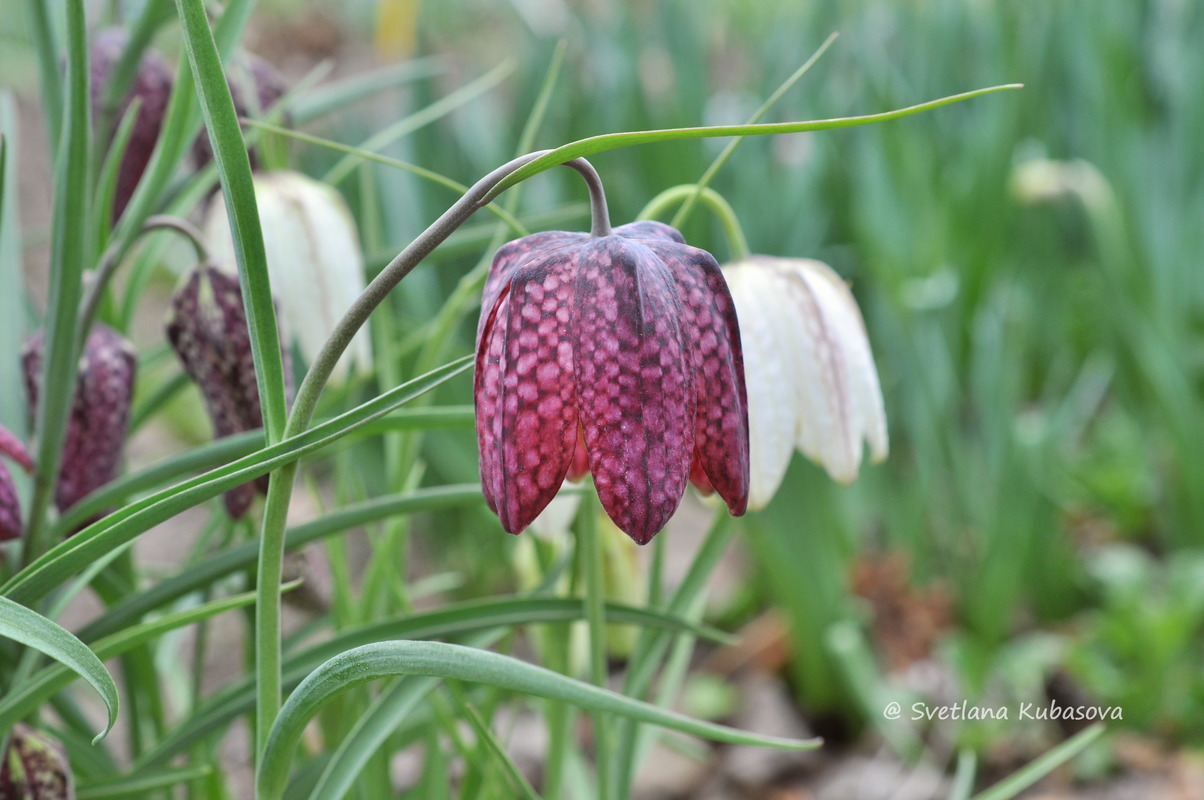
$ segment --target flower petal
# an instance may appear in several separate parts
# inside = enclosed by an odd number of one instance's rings
[[[697,405],[694,426],[694,456],[711,485],[727,504],[731,513],[737,517],[747,509],[749,487],[749,432],[748,403],[736,310],[723,275],[713,257],[706,251],[680,244],[650,243],[649,247],[670,265],[682,309],[682,329],[687,333]]]
[[[787,344],[799,338],[797,311],[784,303],[784,276],[756,265],[741,263],[724,267],[724,272],[739,318],[748,402],[750,472],[749,509],[757,510],[768,504],[780,485],[791,459],[795,446],[796,420],[799,412],[795,382],[796,369],[782,354],[796,352],[800,344]]]
[[[478,435],[482,459],[482,479],[487,499],[508,532],[518,533],[528,526],[556,495],[568,471],[577,442],[578,430],[570,322],[574,289],[572,253],[556,252],[515,272],[486,321],[478,354],[477,392]]]
[[[885,456],[886,430],[881,395],[862,319],[851,294],[841,279],[824,264],[806,259],[765,259],[789,278],[785,290],[798,309],[807,343],[798,353],[797,365],[800,371],[796,384],[802,392],[796,442],[805,455],[823,465],[834,479],[842,483],[850,483],[856,479],[861,458],[863,437],[869,437],[876,457]]]
[[[558,231],[552,231],[529,235],[501,246],[494,257],[484,287],[482,299],[482,312],[477,329],[477,342],[479,346],[488,313],[495,306],[503,288],[507,286],[515,271],[533,259],[542,260],[551,251],[563,246],[585,242],[588,238],[587,234]]]
[[[18,538],[22,535],[23,529],[19,500],[16,487],[6,465],[0,462],[0,542]]]
[[[649,541],[666,523],[679,504],[685,488],[693,450],[694,384],[689,379],[691,367],[681,320],[682,311],[670,268],[645,246],[617,235],[590,240],[579,255],[573,323],[574,361],[581,425],[598,494],[605,510],[615,523],[641,545]]]

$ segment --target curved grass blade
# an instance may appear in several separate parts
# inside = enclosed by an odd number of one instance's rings
[[[0,597],[0,635],[39,651],[63,665],[92,685],[105,704],[108,712],[108,720],[105,729],[93,739],[93,744],[107,735],[114,725],[118,711],[119,703],[116,685],[96,654],[69,632],[45,617],[7,598]]]
[[[345,78],[309,92],[290,105],[290,114],[296,124],[301,124],[324,115],[344,106],[386,90],[398,87],[407,83],[435,76],[445,71],[440,59],[435,57],[424,57]]]
[[[286,417],[286,393],[280,342],[249,158],[217,45],[207,19],[203,0],[179,0],[178,7],[185,46],[191,63],[203,117],[220,179],[238,264],[267,441],[273,444],[281,439]]]
[[[419,639],[444,638],[536,623],[559,623],[583,619],[583,605],[578,598],[537,598],[486,599],[448,606],[438,610],[375,623],[345,632],[329,640],[285,657],[282,684],[287,689],[297,686],[305,676],[324,662],[351,648],[388,639]],[[247,676],[217,693],[136,762],[136,766],[146,767],[168,760],[239,716],[252,710],[255,705],[255,686],[253,676]],[[608,604],[607,617],[611,622],[689,630],[692,624],[651,610]],[[698,628],[698,635],[714,637],[714,629]]]
[[[875,114],[819,120],[745,125],[715,126],[622,132],[589,137],[560,146],[531,161],[502,180],[484,197],[483,202],[488,202],[510,187],[539,173],[573,159],[633,145],[691,139],[807,132],[860,126],[890,121],[999,91],[1022,88],[1022,84],[1004,84],[952,95],[895,110]]]
[[[92,652],[98,660],[106,660],[121,655],[170,631],[193,624],[229,610],[249,605],[255,601],[254,593],[243,593],[167,615],[148,623],[130,627],[95,643]],[[11,689],[0,701],[0,730],[21,719],[70,683],[74,678],[72,671],[65,665],[53,665],[43,670],[29,680]]]
[[[465,703],[464,707],[467,718],[477,735],[478,739],[484,743],[486,748],[506,777],[510,790],[526,800],[540,800],[539,796],[508,755],[492,729],[471,703]]]
[[[223,551],[198,563],[192,564],[178,574],[120,602],[78,632],[82,640],[91,641],[111,634],[160,607],[190,593],[204,588],[236,572],[254,569],[257,560],[258,543],[253,541]],[[484,501],[478,484],[463,484],[419,490],[411,493],[384,497],[344,508],[315,520],[290,529],[286,535],[286,550],[293,550],[312,542],[348,529],[394,515],[444,509]]]
[[[585,709],[628,717],[715,741],[763,746],[778,749],[803,750],[818,747],[820,740],[803,740],[760,735],[702,721],[612,692],[508,656],[465,646],[434,642],[392,641],[366,645],[340,654],[311,673],[288,698],[274,724],[258,770],[257,783],[260,800],[277,800],[284,788],[293,752],[307,723],[326,701],[347,689],[377,678],[400,676],[426,676],[485,684],[508,690],[567,702]]]
[[[514,61],[506,60],[486,74],[450,93],[430,105],[375,134],[363,143],[358,149],[368,151],[378,150],[456,110],[493,88],[513,72],[516,65]],[[322,182],[335,186],[350,174],[357,166],[356,159],[351,156],[344,156],[323,177]]]
[[[104,518],[51,549],[0,587],[0,593],[19,601],[32,601],[44,596],[92,561],[112,549],[132,540],[152,527],[180,512],[336,441],[355,429],[409,401],[469,368],[474,360],[471,356],[465,356],[383,394],[321,425],[197,477],[160,491]]]

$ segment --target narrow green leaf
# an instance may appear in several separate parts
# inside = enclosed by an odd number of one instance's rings
[[[105,660],[121,655],[170,631],[193,624],[229,610],[249,605],[254,602],[254,593],[243,593],[163,616],[150,622],[129,627],[95,643],[91,651],[98,660]],[[11,688],[0,701],[0,730],[20,720],[71,682],[74,678],[68,666],[51,665],[29,680]]]
[[[1072,737],[1030,763],[1017,772],[976,796],[972,800],[1010,800],[1063,764],[1074,758],[1100,737],[1107,730],[1103,722],[1095,724]]]
[[[134,539],[145,531],[180,512],[336,441],[357,428],[409,401],[469,368],[474,359],[466,356],[385,393],[323,424],[198,477],[170,487],[110,514],[48,551],[0,587],[0,593],[19,601],[31,602],[43,596],[108,551]]]
[[[83,0],[67,0],[66,9],[68,42],[67,55],[67,102],[55,165],[55,187],[48,305],[46,318],[45,349],[38,405],[35,416],[38,442],[33,492],[26,535],[26,563],[41,555],[49,547],[47,516],[59,470],[68,417],[77,375],[77,317],[82,297],[82,278],[88,253],[89,208],[91,161],[88,46]]]
[[[111,634],[154,610],[183,596],[206,587],[236,572],[252,569],[256,562],[258,543],[253,541],[220,552],[187,568],[114,606],[78,632],[82,640],[89,641]],[[294,550],[319,539],[389,516],[455,507],[469,503],[484,502],[478,484],[464,484],[424,489],[405,494],[384,497],[345,508],[289,530],[286,536],[286,550]]]
[[[299,98],[289,106],[290,115],[295,123],[299,125],[347,105],[389,89],[395,88],[410,82],[432,77],[445,71],[439,58],[427,57],[412,60],[380,69],[347,77],[316,89]]]
[[[300,684],[284,704],[273,728],[256,778],[261,800],[277,800],[283,790],[294,750],[307,723],[328,699],[348,689],[376,678],[399,676],[425,676],[460,680],[563,701],[593,711],[620,715],[720,742],[757,745],[779,749],[804,750],[820,746],[819,739],[803,740],[759,735],[695,719],[594,686],[508,656],[465,646],[434,642],[392,641],[366,645],[343,653],[323,664]]]
[[[539,796],[511,759],[490,727],[471,703],[466,703],[464,706],[467,718],[479,738],[485,745],[487,750],[506,776],[511,790],[527,800],[540,800]]]
[[[94,738],[94,743],[107,735],[114,725],[118,711],[119,703],[116,685],[96,654],[69,632],[43,616],[5,597],[0,597],[0,635],[37,650],[64,665],[92,685],[106,705],[108,712],[108,720],[105,729]]]
[[[158,790],[204,778],[212,772],[212,768],[206,764],[167,769],[149,774],[140,772],[124,775],[119,778],[79,786],[76,790],[75,797],[79,800],[102,800],[108,798],[126,798],[139,796]]]
[[[506,60],[489,72],[466,85],[444,96],[425,108],[397,122],[372,136],[360,146],[360,150],[373,151],[381,149],[403,137],[435,121],[477,98],[497,85],[514,71],[515,62]],[[357,165],[357,159],[349,155],[338,161],[323,178],[324,183],[336,185],[349,175]]]
[[[0,158],[0,195],[3,199],[0,203],[0,386],[18,387],[23,382],[19,354],[24,335],[25,311],[23,301],[24,296],[20,204],[17,200],[17,170],[12,166],[19,163],[18,118],[14,94],[0,90],[0,135],[3,139],[3,154]],[[12,431],[20,431],[26,423],[27,411],[18,391],[0,392],[0,423]]]
[[[597,135],[562,145],[531,161],[502,180],[486,195],[485,201],[491,200],[508,188],[539,173],[573,159],[633,145],[689,139],[794,133],[845,128],[886,122],[999,91],[1022,88],[1022,84],[1006,84],[966,92],[883,113],[821,120],[743,125],[698,127],[625,132]]]
[[[135,97],[119,122],[101,166],[93,199],[92,214],[92,229],[98,233],[97,240],[93,245],[95,259],[98,260],[107,243],[117,181],[121,163],[127,149],[134,125],[141,108],[141,98]]]
[[[584,618],[583,603],[573,598],[514,597],[491,598],[448,606],[434,611],[374,623],[342,633],[329,640],[286,656],[284,663],[283,685],[286,689],[295,686],[310,672],[324,662],[351,648],[388,639],[422,639],[445,638],[530,624],[570,622]],[[255,688],[253,676],[247,676],[215,695],[137,762],[138,766],[148,766],[168,760],[210,734],[220,730],[232,720],[255,708]],[[606,614],[613,623],[686,628],[691,624],[680,619],[666,618],[658,612],[608,604]]]
[[[244,298],[267,440],[272,444],[280,440],[286,417],[286,394],[279,336],[254,188],[247,151],[214,36],[209,26],[203,0],[179,0],[178,7],[184,40],[195,79],[202,114],[212,147],[226,205]]]

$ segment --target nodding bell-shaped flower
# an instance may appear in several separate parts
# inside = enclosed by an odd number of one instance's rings
[[[149,162],[158,139],[173,85],[172,72],[166,61],[150,47],[144,52],[129,90],[117,108],[105,109],[104,102],[113,70],[128,45],[129,34],[122,28],[107,28],[95,34],[90,47],[91,102],[94,119],[108,127],[98,133],[106,141],[112,138],[123,116],[135,98],[140,104],[118,172],[112,207],[112,221],[116,221],[124,210]]]
[[[288,336],[296,340],[303,358],[312,363],[339,320],[365,288],[362,251],[355,223],[341,195],[334,188],[297,172],[279,171],[256,175],[254,184],[271,283],[280,305],[281,327]],[[219,263],[234,263],[234,245],[222,197],[218,195],[211,201],[204,223],[205,238]],[[336,383],[346,379],[351,371],[371,369],[372,360],[370,333],[366,326],[357,332],[331,376]]]
[[[136,354],[130,342],[109,327],[96,322],[92,327],[79,360],[78,375],[70,414],[67,424],[60,467],[55,490],[55,505],[62,513],[89,494],[115,479],[119,472],[127,432],[136,371]],[[43,332],[39,331],[27,341],[22,354],[22,365],[31,408],[37,408],[40,393],[45,342]]]
[[[168,338],[186,372],[199,387],[217,438],[261,428],[263,419],[248,325],[238,276],[210,264],[199,264],[187,273],[172,298],[167,327]],[[227,492],[222,499],[231,517],[238,519],[245,515],[253,500],[256,489],[266,493],[268,479],[266,475]],[[286,378],[289,374],[287,348],[282,347]]]
[[[769,503],[781,482],[795,447],[823,466],[836,481],[847,484],[856,480],[865,440],[875,461],[885,458],[889,446],[882,395],[862,316],[846,283],[825,264],[812,260],[754,256],[723,267],[741,323],[749,401],[751,476],[749,508],[758,509]]]
[[[62,744],[48,735],[23,723],[16,723],[9,732],[7,747],[0,762],[0,798],[7,800],[72,800],[75,796],[72,772],[66,751]]]
[[[17,490],[3,458],[0,458],[0,542],[19,538],[23,532],[23,526]],[[34,467],[33,462],[23,443],[4,427],[0,425],[0,455],[12,460],[28,472],[32,472]]]
[[[748,420],[739,332],[732,299],[713,256],[686,244],[678,231],[659,222],[635,222],[598,238],[584,233],[548,232],[531,235],[503,246],[496,254],[485,286],[478,332],[474,391],[483,488],[487,502],[508,532],[520,533],[548,504],[567,477],[591,472],[604,509],[619,528],[641,544],[649,542],[677,509],[689,480],[718,492],[735,516],[745,512],[748,490]]]

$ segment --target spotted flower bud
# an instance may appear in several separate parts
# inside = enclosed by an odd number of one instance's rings
[[[158,53],[148,48],[143,55],[131,86],[116,108],[105,108],[104,103],[113,70],[128,44],[128,32],[119,28],[107,28],[93,36],[90,52],[92,118],[107,127],[97,134],[106,142],[112,138],[120,121],[135,98],[139,99],[140,105],[119,169],[113,198],[112,221],[116,222],[128,203],[151,157],[159,136],[172,88],[173,79],[169,66]]]
[[[767,505],[780,484],[795,448],[823,466],[834,480],[848,484],[856,479],[862,456],[863,442],[867,442],[874,461],[884,459],[888,450],[888,435],[880,385],[861,314],[847,284],[827,266],[819,261],[756,256],[723,267],[742,328],[749,403],[751,474],[750,508]]]
[[[288,338],[296,341],[303,359],[312,362],[341,318],[365,287],[362,251],[355,223],[341,195],[329,186],[297,172],[279,171],[256,175],[254,184],[271,283],[280,303],[282,329]],[[205,238],[218,261],[234,262],[234,245],[222,197],[217,195],[209,206],[204,225]],[[369,369],[372,359],[370,333],[366,327],[357,332],[331,376],[333,382],[344,380],[352,370]]]
[[[677,230],[657,222],[637,222],[617,228],[608,236],[555,232],[531,235],[505,245],[496,253],[485,288],[478,331],[474,393],[484,495],[508,532],[519,533],[549,504],[576,461],[591,472],[604,509],[618,527],[640,544],[649,542],[675,511],[693,474],[714,488],[735,516],[744,513],[748,492],[748,420],[739,332],[732,300],[718,266],[707,252],[686,245]]]
[[[65,511],[89,494],[115,479],[119,472],[128,425],[136,370],[136,356],[131,344],[114,330],[98,323],[92,328],[80,358],[74,396],[68,420],[55,492],[55,503],[60,512]],[[22,365],[31,408],[37,408],[40,395],[45,342],[43,332],[39,331],[28,340],[22,354]]]
[[[19,502],[16,487],[3,459],[0,459],[0,542],[18,538],[22,535],[23,529]],[[12,460],[29,473],[33,470],[34,465],[23,443],[4,427],[0,425],[0,454]]]
[[[288,83],[278,70],[268,61],[251,53],[244,52],[234,56],[227,70],[227,83],[237,116],[241,118],[259,116],[261,112],[273,106],[287,91]],[[202,131],[193,143],[192,154],[194,164],[199,169],[210,163],[213,157],[212,147],[206,133]],[[252,169],[257,167],[255,155],[249,152]]]
[[[72,775],[66,752],[61,744],[46,734],[36,730],[23,723],[17,723],[9,733],[7,749],[0,764],[0,797],[4,800],[70,800],[75,797]]]
[[[238,276],[209,264],[201,264],[188,272],[172,298],[167,331],[168,338],[186,372],[199,386],[217,438],[263,427],[263,420],[249,331]],[[256,489],[266,493],[267,475],[225,493],[224,502],[232,518],[241,518],[248,511]],[[285,375],[290,373],[285,349]]]

